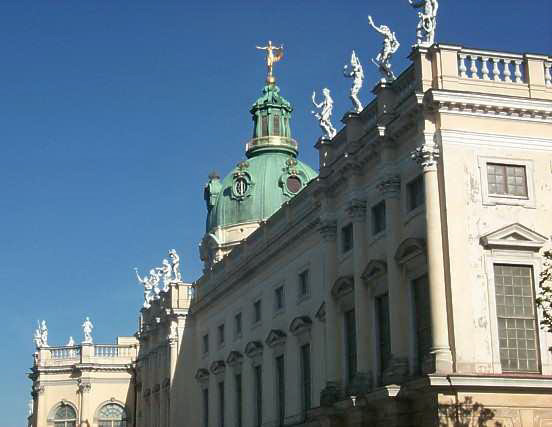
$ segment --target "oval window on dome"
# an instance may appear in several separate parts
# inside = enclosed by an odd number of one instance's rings
[[[289,192],[292,193],[298,193],[302,186],[301,181],[297,176],[289,176],[286,181],[286,185]]]
[[[237,179],[236,180],[234,184],[234,191],[237,196],[243,196],[246,194],[248,187],[248,183],[246,179],[242,177],[241,177]]]

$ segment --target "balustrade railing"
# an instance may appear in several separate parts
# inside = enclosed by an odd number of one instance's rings
[[[97,357],[127,357],[131,355],[132,346],[107,345],[94,345],[94,355]]]
[[[544,70],[545,78],[545,85],[548,87],[552,87],[552,76],[551,71],[552,65],[552,61],[548,61],[544,63],[544,67],[545,71]]]
[[[458,73],[460,77],[475,80],[489,81],[506,83],[523,84],[527,83],[526,76],[526,63],[522,55],[504,55],[487,52],[466,50],[458,51]]]
[[[58,347],[50,349],[50,357],[53,359],[68,359],[79,358],[81,354],[81,350],[80,346],[72,346],[68,347]]]
[[[135,354],[133,352],[135,347],[131,345],[101,344],[97,344],[93,346],[93,357],[111,358],[124,357],[131,357]],[[75,359],[80,359],[82,355],[82,346],[78,345],[79,346],[70,346],[50,347],[45,349],[49,354],[49,359],[56,361]],[[86,356],[85,352],[84,356]]]

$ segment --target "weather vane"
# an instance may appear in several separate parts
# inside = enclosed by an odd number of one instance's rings
[[[266,56],[266,60],[268,72],[267,79],[267,83],[272,84],[276,81],[273,75],[273,63],[277,62],[283,58],[284,49],[282,45],[279,47],[272,45],[272,43],[269,39],[268,45],[263,47],[257,46],[255,47],[260,50],[267,50]]]

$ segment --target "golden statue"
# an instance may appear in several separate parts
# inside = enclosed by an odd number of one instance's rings
[[[267,83],[271,84],[275,82],[275,79],[272,72],[273,70],[273,63],[277,62],[283,58],[283,44],[279,47],[273,46],[271,41],[269,39],[268,46],[262,47],[256,46],[257,49],[262,50],[266,50],[267,52],[266,56],[267,68],[268,68]]]

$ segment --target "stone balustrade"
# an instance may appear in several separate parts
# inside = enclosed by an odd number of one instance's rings
[[[527,84],[526,69],[527,65],[526,61],[522,55],[512,54],[505,55],[492,52],[481,51],[466,49],[462,49],[458,54],[458,74],[461,78],[508,83]]]
[[[548,87],[552,87],[552,77],[551,72],[552,64],[552,60],[548,61],[546,61],[544,62],[545,74],[545,85]]]
[[[63,347],[56,347],[50,348],[50,359],[69,359],[80,358],[81,350],[80,346],[65,346]]]
[[[46,347],[39,348],[35,362],[35,365],[42,366],[57,366],[89,362],[102,363],[101,359],[109,359],[113,361],[107,363],[127,363],[136,358],[137,352],[137,346],[130,344],[119,345],[115,344],[82,344],[84,345],[68,346]]]

